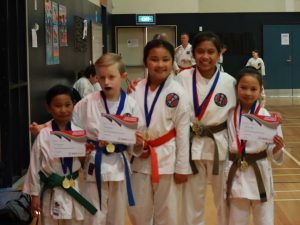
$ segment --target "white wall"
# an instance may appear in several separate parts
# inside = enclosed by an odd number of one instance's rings
[[[112,14],[124,14],[147,13],[211,13],[215,12],[219,13],[234,12],[300,12],[300,0],[112,0]]]

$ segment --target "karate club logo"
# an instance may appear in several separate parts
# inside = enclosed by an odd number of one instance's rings
[[[173,108],[177,106],[179,101],[179,97],[178,95],[174,93],[171,93],[167,95],[166,98],[166,105],[169,107]]]
[[[226,106],[228,101],[226,95],[222,93],[219,93],[215,95],[214,100],[215,104],[221,107],[222,107]]]

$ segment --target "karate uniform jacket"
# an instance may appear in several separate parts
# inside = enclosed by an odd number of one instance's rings
[[[260,71],[262,76],[265,76],[265,65],[262,59],[260,58],[254,59],[256,58],[251,57],[248,61],[246,65],[247,66],[251,66],[255,68]]]
[[[262,151],[267,150],[268,159],[266,158],[256,161],[259,169],[261,173],[268,200],[274,193],[272,170],[271,165],[268,158],[277,164],[281,164],[283,161],[283,151],[280,151],[275,154],[271,153],[275,145],[271,144],[264,143],[256,140],[248,140],[246,144],[246,153],[253,154],[258,153]],[[238,198],[244,198],[252,200],[260,200],[260,197],[258,188],[256,178],[253,167],[249,166],[247,170],[243,171],[237,170],[233,180],[231,192],[231,197]],[[228,121],[229,143],[229,151],[232,153],[238,153],[238,149],[236,139],[236,130],[234,126],[234,108],[230,113]],[[228,173],[230,168],[232,164],[232,161],[227,161],[225,169],[225,173],[226,181],[228,178]],[[270,115],[265,108],[261,108],[258,113],[258,115],[268,116]],[[281,126],[278,126],[277,131],[278,135],[282,136]],[[241,108],[237,108],[237,112],[239,112]],[[239,121],[237,121],[237,125],[239,128]]]
[[[194,65],[195,65],[195,61],[193,57],[192,50],[192,45],[188,43],[188,44],[185,49],[182,45],[181,45],[176,48],[175,53],[175,60],[178,66],[184,67],[188,67]],[[186,65],[182,60],[188,60],[192,63],[190,65]]]
[[[200,122],[205,126],[215,126],[223,123],[227,121],[229,110],[236,106],[235,82],[236,84],[235,78],[224,72],[220,72],[220,76],[208,106]],[[192,143],[192,160],[213,160],[215,148],[213,140],[208,137],[204,137],[194,136]],[[176,76],[176,79],[183,85],[184,89],[188,96],[189,110],[191,123],[196,120],[193,102],[193,89],[192,82],[194,69],[190,69],[183,71]],[[206,79],[200,75],[198,69],[196,72],[196,87],[198,95],[198,101],[200,105],[208,93],[213,83],[217,73],[217,71],[210,80]],[[227,130],[225,129],[221,131],[213,134],[218,146],[219,156],[219,161],[225,160],[228,150],[228,137]]]
[[[55,173],[61,176],[65,176],[63,171],[61,162],[60,158],[53,158],[50,154],[50,133],[52,129],[51,121],[46,127],[41,130],[39,134],[36,138],[32,147],[31,154],[30,163],[26,178],[24,183],[23,192],[27,193],[34,196],[41,196],[42,184],[39,175],[39,171],[41,171],[47,176],[52,175],[50,174]],[[56,187],[50,190],[45,191],[41,204],[43,204],[43,216],[51,216],[55,219],[71,219],[84,220],[84,208],[72,197],[64,190],[60,187]],[[78,158],[74,156],[73,160],[72,171],[73,172],[80,170],[81,164]],[[75,181],[75,185],[74,189],[79,192],[79,177],[73,181]],[[71,123],[71,129],[74,130],[83,130],[72,123]],[[68,175],[69,171],[65,174]]]
[[[183,174],[189,174],[189,110],[186,97],[180,84],[174,80],[174,75],[171,74],[167,79],[161,92],[154,109],[149,127],[144,130],[148,132],[151,140],[157,139],[167,133],[174,128],[176,129],[176,136],[161,146],[155,148],[157,153],[159,174],[172,174],[176,173]],[[145,90],[147,80],[145,79],[140,81],[132,94],[136,100],[144,118],[145,118],[144,102]],[[132,165],[133,171],[151,175],[151,161],[149,156],[147,159],[135,158]],[[154,92],[148,91],[147,103],[149,111],[158,88]],[[169,99],[174,99],[173,101]]]
[[[100,119],[101,113],[106,113],[104,102],[100,92],[94,92],[87,96],[80,101],[75,106],[73,113],[73,119],[74,123],[86,130],[88,138],[92,140],[98,140],[98,135],[101,130],[99,130],[100,126]],[[120,181],[125,179],[125,175],[124,173],[125,169],[124,164],[121,153],[115,153],[107,155],[102,153],[102,158],[101,171],[102,181]],[[126,96],[123,110],[120,115],[132,116],[140,118],[141,115],[134,99],[129,96]],[[85,177],[87,181],[96,182],[95,173],[93,170],[89,171],[90,164],[94,164],[96,151],[92,151],[92,152],[87,158],[85,169]],[[113,102],[107,101],[110,114],[116,114],[117,109],[119,104],[120,99],[118,102]],[[143,121],[139,118],[139,127],[142,126]],[[128,150],[130,150],[130,146],[128,146]]]
[[[94,92],[95,90],[95,88],[91,82],[85,77],[81,77],[81,78],[77,80],[73,86],[73,88],[75,88],[79,93],[82,98],[83,98],[89,94]]]

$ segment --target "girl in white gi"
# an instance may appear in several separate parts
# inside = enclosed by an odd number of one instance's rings
[[[274,135],[273,144],[268,144],[255,140],[240,140],[239,135],[240,119],[242,114],[247,113],[255,114],[265,116],[270,116],[269,112],[260,105],[260,97],[262,89],[262,76],[254,67],[246,67],[240,71],[237,79],[237,83],[236,87],[238,100],[238,104],[235,109],[231,110],[228,121],[229,139],[229,160],[226,167],[225,173],[227,180],[227,195],[229,206],[229,225],[249,225],[250,214],[252,213],[253,220],[255,225],[274,225],[273,198],[274,192],[273,188],[272,171],[268,158],[278,164],[283,162],[283,151],[284,143],[280,126],[277,130],[278,135]]]
[[[62,85],[57,85],[48,90],[46,97],[47,109],[53,118],[40,132],[35,141],[32,148],[30,164],[24,185],[23,191],[33,196],[31,205],[33,216],[38,216],[41,211],[42,215],[42,224],[49,225],[67,224],[71,225],[78,224],[83,224],[84,216],[84,208],[75,200],[74,196],[68,192],[79,192],[79,185],[78,172],[81,167],[81,163],[77,157],[71,158],[53,158],[50,153],[50,132],[54,130],[82,130],[70,122],[73,110],[72,93],[71,89]],[[69,187],[63,184],[64,176],[67,180],[71,187]],[[57,185],[49,183],[57,181]],[[93,213],[96,213],[95,207]]]
[[[174,59],[174,48],[169,42],[162,40],[153,40],[148,42],[144,49],[144,63],[148,70],[148,78],[139,82],[135,88],[135,92],[132,93],[137,101],[139,107],[143,113],[146,121],[144,152],[141,156],[133,159],[132,167],[133,171],[132,180],[133,190],[136,203],[135,207],[129,208],[129,215],[133,225],[177,225],[177,214],[178,190],[179,184],[185,182],[189,171],[189,110],[186,97],[182,88],[173,78],[172,67]]]
[[[235,84],[235,79],[227,73],[218,70],[216,65],[220,56],[221,44],[219,37],[210,32],[200,32],[193,38],[192,49],[196,64],[196,69],[185,70],[178,74],[177,77],[188,94],[189,110],[191,121],[191,163],[194,175],[190,175],[187,182],[183,187],[182,220],[180,224],[189,225],[204,225],[204,219],[205,199],[208,180],[210,180],[214,197],[214,202],[217,209],[218,217],[217,225],[222,225],[227,223],[226,214],[226,205],[223,197],[224,163],[228,149],[228,135],[226,125],[229,110],[235,107],[236,103]]]
[[[97,76],[102,88],[102,92],[95,92],[87,96],[77,103],[74,109],[73,121],[87,131],[87,136],[96,149],[87,157],[85,167],[85,185],[84,193],[87,198],[95,205],[98,210],[94,216],[87,214],[84,223],[88,225],[122,225],[125,221],[125,212],[128,196],[129,205],[134,205],[133,195],[131,189],[127,156],[125,151],[129,150],[129,146],[118,144],[107,143],[98,139],[98,133],[101,132],[100,127],[100,118],[102,113],[141,117],[141,115],[134,99],[126,95],[121,88],[121,83],[126,80],[127,74],[125,71],[125,66],[120,55],[109,53],[101,56],[95,63]],[[141,133],[137,133],[137,141],[136,150],[142,150],[142,137]],[[141,123],[144,120],[140,119]]]

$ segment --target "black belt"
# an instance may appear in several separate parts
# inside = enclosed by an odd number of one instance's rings
[[[193,129],[191,126],[190,132],[191,130],[190,141],[190,163],[193,173],[194,174],[198,173],[198,170],[192,159],[192,155],[191,151],[192,141],[194,136],[205,137],[209,137],[212,139],[213,139],[215,146],[213,164],[213,175],[218,175],[219,173],[219,158],[218,147],[213,134],[216,133],[217,133],[227,128],[227,122],[224,122],[220,124],[215,126],[198,126],[197,129]]]
[[[226,192],[227,200],[229,200],[229,194],[230,196],[233,180],[233,179],[238,168],[244,169],[243,168],[243,166],[246,165],[246,170],[248,166],[252,166],[254,170],[257,182],[258,189],[260,194],[260,201],[262,202],[266,202],[267,200],[266,192],[263,181],[262,176],[256,161],[262,159],[267,158],[267,151],[265,150],[263,151],[258,153],[252,154],[246,154],[246,156],[242,159],[240,154],[230,153],[229,154],[229,160],[233,162],[230,168],[228,176],[227,185],[227,190]]]

